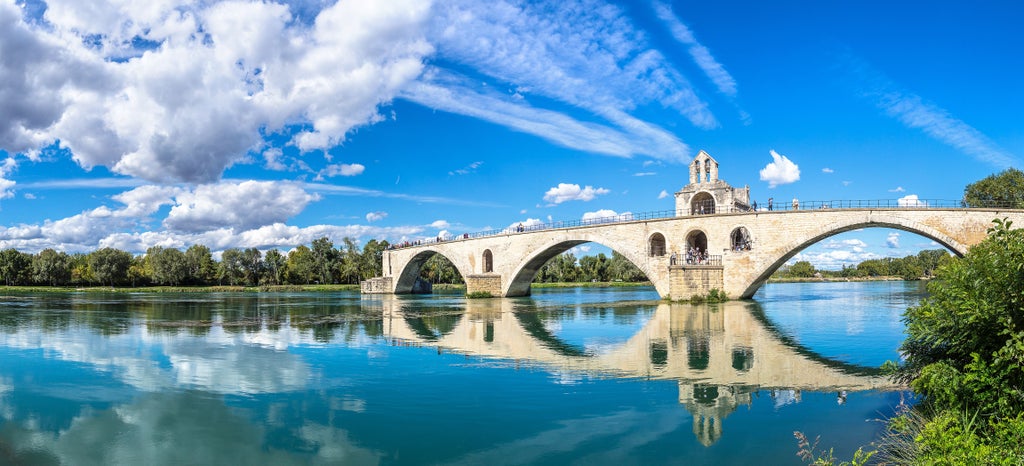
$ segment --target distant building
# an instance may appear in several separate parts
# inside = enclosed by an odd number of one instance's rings
[[[680,191],[675,193],[677,216],[700,215],[733,212],[745,212],[751,210],[750,201],[749,187],[739,188],[734,188],[718,178],[719,174],[719,163],[707,153],[701,149],[689,166],[689,184],[683,187]]]

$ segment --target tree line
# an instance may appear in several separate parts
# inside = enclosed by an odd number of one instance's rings
[[[47,248],[33,255],[13,249],[0,250],[0,280],[7,286],[20,285],[67,286],[96,285],[110,286],[187,285],[194,286],[225,285],[238,286],[328,284],[357,284],[360,280],[381,275],[381,254],[389,245],[387,241],[370,240],[360,249],[354,240],[346,237],[337,249],[328,237],[313,240],[311,246],[300,245],[286,254],[274,248],[264,253],[255,248],[231,248],[223,251],[219,261],[214,259],[211,250],[203,245],[193,245],[184,251],[156,246],[148,249],[144,255],[136,256],[129,252],[110,247],[87,253],[66,253]]]
[[[900,258],[886,258],[866,260],[854,266],[845,266],[840,270],[818,270],[809,261],[799,261],[791,265],[780,268],[776,275],[781,278],[807,278],[819,276],[827,278],[899,277],[905,280],[917,280],[924,277],[932,277],[937,268],[953,259],[948,252],[942,249],[922,250],[916,255],[911,255]]]

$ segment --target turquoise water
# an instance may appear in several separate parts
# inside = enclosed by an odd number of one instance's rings
[[[751,301],[699,306],[660,303],[653,288],[537,289],[531,298],[469,300],[457,295],[361,297],[358,293],[204,294],[30,294],[0,297],[0,464],[798,464],[793,431],[801,431],[844,456],[872,440],[903,395],[871,369],[893,358],[903,334],[900,313],[924,292],[915,282],[768,285]]]

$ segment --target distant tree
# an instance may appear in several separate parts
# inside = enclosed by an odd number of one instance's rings
[[[359,248],[352,238],[344,237],[342,246],[338,252],[338,260],[337,269],[339,273],[341,283],[345,283],[349,284],[358,283],[361,277],[361,268],[364,264]]]
[[[179,250],[174,248],[151,247],[147,251],[146,257],[147,261],[150,265],[151,277],[154,282],[165,285],[178,285],[184,282],[188,275],[188,266],[185,254]]]
[[[264,255],[264,265],[265,273],[262,282],[273,285],[278,285],[285,282],[287,271],[287,259],[278,249],[271,249]]]
[[[306,245],[300,245],[293,250],[288,254],[287,267],[287,272],[288,282],[294,284],[310,284],[314,279],[316,266],[312,251]]]
[[[463,278],[454,265],[444,256],[440,254],[434,254],[425,262],[421,268],[420,277],[435,284],[443,283],[450,284],[459,284],[463,283]]]
[[[0,276],[7,286],[24,284],[29,280],[31,273],[32,256],[13,249],[0,250]]]
[[[102,284],[113,286],[119,283],[125,283],[128,278],[127,274],[132,261],[132,255],[128,252],[108,247],[93,252],[88,255],[88,261],[90,270],[97,281]]]
[[[264,264],[262,260],[262,254],[257,248],[248,248],[243,251],[241,255],[241,265],[245,283],[251,286],[259,285],[264,269]]]
[[[212,254],[209,248],[203,245],[192,245],[185,252],[185,256],[188,273],[188,281],[195,284],[206,284],[212,282],[217,272],[217,263],[212,259]]]
[[[626,282],[640,282],[649,280],[645,274],[634,264],[624,256],[614,251],[608,263],[607,269],[608,279],[612,281],[619,280]]]
[[[361,255],[362,263],[360,270],[361,279],[366,279],[383,275],[382,262],[384,252],[389,247],[389,243],[385,240],[379,241],[372,239],[365,244]]]
[[[218,274],[219,281],[223,284],[225,282],[230,285],[237,285],[243,283],[245,273],[243,263],[242,250],[235,248],[230,248],[223,251],[221,256],[221,260],[219,265]]]
[[[71,271],[69,267],[69,258],[67,254],[63,252],[58,252],[53,249],[48,248],[41,251],[32,258],[32,274],[35,281],[53,286],[64,285],[70,282],[71,278]]]
[[[313,241],[311,250],[313,256],[314,272],[320,284],[326,284],[335,283],[334,276],[338,268],[339,253],[334,247],[333,243],[328,237],[321,237]]]
[[[95,283],[96,279],[89,265],[89,254],[79,253],[70,254],[68,262],[71,273],[71,282],[77,284],[84,284]]]
[[[792,277],[805,278],[813,277],[817,272],[814,266],[808,261],[798,261],[789,267],[788,271],[788,275]]]
[[[1020,209],[1024,208],[1024,172],[1014,168],[1009,168],[1000,173],[992,175],[966,186],[964,193],[963,203],[969,207],[1003,207]]]
[[[582,281],[608,281],[608,272],[607,274],[608,261],[607,257],[602,252],[596,256],[585,256],[578,259],[580,271],[579,276]]]

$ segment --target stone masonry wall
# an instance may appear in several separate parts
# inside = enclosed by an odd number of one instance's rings
[[[720,266],[669,266],[670,298],[674,300],[686,300],[698,296],[706,296],[713,288],[724,292],[724,268]]]
[[[470,295],[474,293],[485,292],[495,297],[503,296],[501,276],[497,274],[474,274],[465,276],[466,288],[466,294]]]

